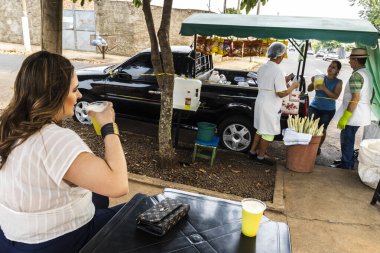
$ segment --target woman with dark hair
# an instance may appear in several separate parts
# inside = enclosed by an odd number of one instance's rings
[[[315,75],[311,79],[311,83],[306,90],[310,91],[316,90],[315,97],[310,105],[308,113],[310,118],[313,114],[315,119],[319,118],[319,126],[324,125],[324,129],[320,144],[318,150],[318,156],[321,152],[321,147],[326,137],[326,132],[327,128],[335,113],[336,109],[336,100],[339,96],[342,90],[342,80],[337,78],[342,65],[340,61],[334,60],[330,64],[327,70],[327,75],[323,76],[323,82],[321,85],[315,86]]]
[[[74,106],[81,95],[78,89],[78,80],[70,61],[59,55],[41,51],[28,56],[23,63],[15,81],[13,98],[0,117],[0,252],[78,252],[112,217],[120,209],[121,205],[109,209],[107,204],[99,209],[92,203],[93,191],[95,194],[95,201],[104,200],[104,196],[119,197],[129,192],[126,161],[115,122],[115,114],[111,103],[107,102],[107,108],[101,113],[90,112],[91,116],[95,117],[101,126],[105,147],[105,159],[96,156],[76,133],[60,126],[61,120],[73,116]]]

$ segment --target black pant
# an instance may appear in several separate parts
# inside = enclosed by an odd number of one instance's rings
[[[3,231],[0,228],[0,253],[15,253],[77,253],[122,207],[124,204],[119,205],[111,208],[108,208],[109,201],[107,197],[94,193],[93,196],[93,201],[96,209],[95,214],[91,221],[79,228],[73,231],[48,241],[42,243],[32,244],[22,243],[8,240],[4,235]]]

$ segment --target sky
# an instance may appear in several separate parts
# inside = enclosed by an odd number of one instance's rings
[[[333,17],[340,18],[358,19],[360,18],[358,13],[362,8],[355,6],[350,6],[350,2],[347,0],[268,0],[265,6],[261,6],[260,11],[260,15],[272,15],[295,16]],[[211,11],[219,13],[223,11],[224,0],[173,0],[173,8],[188,9],[195,9],[208,10],[209,2]],[[237,8],[238,0],[227,0],[227,8]],[[163,0],[152,0],[151,5],[162,5]],[[256,14],[256,8],[249,13],[252,14]]]

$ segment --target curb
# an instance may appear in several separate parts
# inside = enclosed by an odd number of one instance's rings
[[[235,201],[242,201],[243,197],[231,194],[222,193],[215,191],[205,189],[187,185],[173,182],[166,181],[161,179],[149,177],[148,176],[131,173],[129,171],[129,180],[158,187],[167,188],[174,188],[180,190],[192,192],[200,194],[207,195],[214,197],[227,199]],[[269,201],[265,201],[268,210],[281,213],[284,213],[285,207],[283,197],[284,173],[282,166],[276,166],[276,175],[274,192],[273,199],[273,203]]]
[[[273,198],[273,203],[269,203],[272,205],[272,211],[275,211],[280,213],[284,213],[285,211],[284,192],[284,173],[285,171],[283,166],[278,164],[278,162],[277,161],[276,168],[276,175],[274,191]]]

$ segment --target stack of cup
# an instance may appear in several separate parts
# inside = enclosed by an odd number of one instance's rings
[[[256,236],[258,231],[261,220],[261,219],[266,208],[266,204],[263,202],[259,200],[251,198],[247,198],[249,199],[243,199],[241,203],[242,203],[242,232],[245,236],[252,237]]]
[[[98,112],[103,112],[104,110],[107,106],[107,102],[105,101],[96,101],[91,103],[85,108],[85,109],[88,114],[89,111]],[[96,121],[95,117],[90,117],[94,128],[97,135],[101,135],[101,127],[97,120]]]

